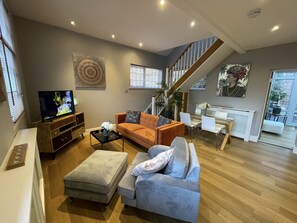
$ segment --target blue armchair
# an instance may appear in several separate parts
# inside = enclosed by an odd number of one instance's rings
[[[198,222],[198,212],[200,200],[200,189],[199,185],[200,167],[195,149],[192,143],[188,144],[184,138],[180,137],[176,137],[169,148],[169,146],[156,145],[150,148],[148,153],[142,152],[138,153],[119,184],[118,188],[118,192],[121,196],[122,202],[127,205],[174,218],[190,222]],[[174,147],[173,153],[167,166],[161,171],[154,173],[143,174],[136,177],[130,174],[134,167],[141,162],[151,159],[162,152],[167,150]]]

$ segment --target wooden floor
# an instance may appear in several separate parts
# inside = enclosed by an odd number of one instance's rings
[[[232,222],[278,222],[282,223],[291,222],[297,222],[297,155],[292,154],[291,151],[270,145],[259,143],[245,142],[240,139],[233,138],[231,144],[227,144],[224,151],[216,150],[213,136],[204,135],[204,139],[200,136],[198,140],[192,140],[195,145],[201,166],[200,184],[201,188],[201,198],[198,219],[200,223],[205,222],[217,223]],[[90,223],[94,222],[123,223],[135,223],[148,222],[161,223],[182,222],[167,217],[129,207],[124,207],[116,192],[109,205],[76,199],[71,202],[68,197],[63,195],[63,177],[95,151],[89,144],[89,136],[84,139],[78,139],[62,150],[58,152],[55,161],[43,156],[42,164],[45,185],[46,223]],[[134,144],[125,139],[125,151],[129,153],[128,161],[131,162],[138,151],[143,151]],[[117,151],[121,151],[121,141],[105,144],[103,149]]]
[[[284,126],[284,129],[282,134],[281,135],[263,131],[262,130],[260,139],[263,143],[264,142],[287,148],[292,149],[295,141],[296,133],[295,127],[291,126]]]

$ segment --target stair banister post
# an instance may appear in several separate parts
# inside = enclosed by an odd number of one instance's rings
[[[152,102],[151,111],[152,109],[151,114],[154,115],[156,114],[155,107],[155,96],[154,94],[152,98]]]
[[[167,66],[166,71],[165,78],[165,82],[169,87],[169,71]]]
[[[178,107],[175,103],[174,110],[174,120],[177,121],[178,111]]]

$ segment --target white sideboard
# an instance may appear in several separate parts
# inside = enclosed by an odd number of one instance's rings
[[[232,108],[215,106],[211,106],[213,107],[207,109],[207,114],[211,115],[215,115],[215,111],[223,111],[228,113],[228,118],[232,118],[234,120],[234,124],[231,133],[232,136],[236,136],[236,137],[244,139],[244,141],[249,141],[250,139],[251,128],[252,126],[255,110],[249,110]]]
[[[43,177],[36,138],[37,136],[37,128],[27,129],[19,130],[0,168],[0,222],[19,223],[44,223],[45,221],[44,192]],[[25,144],[26,143],[28,144],[25,161],[25,165],[11,170],[6,170],[6,166],[12,150],[15,145]]]

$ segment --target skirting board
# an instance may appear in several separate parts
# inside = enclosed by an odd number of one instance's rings
[[[260,137],[256,136],[250,135],[249,140],[253,142],[258,142],[258,138]]]

